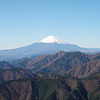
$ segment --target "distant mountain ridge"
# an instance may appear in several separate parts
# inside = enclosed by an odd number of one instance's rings
[[[93,49],[83,48],[73,44],[69,44],[61,40],[55,36],[50,36],[44,39],[39,42],[36,42],[30,45],[14,49],[6,50],[0,50],[0,60],[7,60],[5,61],[9,60],[20,59],[18,58],[28,57],[34,55],[50,54],[56,53],[60,51],[68,51],[68,52],[72,51],[70,52],[74,51],[78,51],[92,53],[100,51],[100,49]]]
[[[94,54],[95,55],[80,53],[82,52],[66,52],[62,51],[54,54],[45,54],[40,56],[36,56],[36,58],[32,57],[21,59],[17,61],[11,63],[11,64],[4,61],[1,61],[0,64],[0,70],[16,68],[23,68],[29,70],[35,74],[39,75],[40,76],[44,75],[45,77],[45,75],[50,76],[54,75],[61,76],[68,76],[66,75],[78,77],[80,78],[81,77],[87,77],[92,74],[98,72],[100,72],[100,53]]]
[[[52,77],[53,74],[57,75],[64,76],[68,75],[78,77],[87,77],[92,74],[100,71],[100,53],[98,53],[94,55],[86,54],[79,52],[65,52],[61,51],[63,52],[59,52],[55,54],[49,54],[40,56],[33,60],[27,59],[23,60],[25,59],[19,61],[14,64],[16,68],[17,67],[22,67],[31,71],[36,74],[42,75],[41,74],[41,73],[45,75],[46,74],[48,74],[50,77],[50,73]]]
[[[4,61],[0,61],[0,71],[6,69],[11,69],[15,67],[13,65],[9,63]]]
[[[0,71],[0,83],[7,81],[21,79],[23,79],[35,77],[37,75],[35,75],[29,71],[21,68],[15,68],[11,69],[7,69]]]
[[[91,57],[91,55],[86,54],[79,52],[65,52],[61,51],[63,52],[59,52],[55,54],[51,54],[45,55],[40,56],[33,60],[28,59],[30,58],[20,60],[20,61],[13,63],[13,66],[17,67],[21,67],[29,70],[32,71],[32,72],[37,74],[42,73],[49,73],[47,74],[52,73],[62,75],[67,71],[72,68],[80,66],[90,61]]]
[[[92,74],[99,72],[100,72],[100,59],[94,59],[96,60],[92,60],[85,64],[81,66],[74,68],[70,69],[67,73],[68,74],[71,76],[78,77],[79,78],[83,77],[87,77],[91,75]]]

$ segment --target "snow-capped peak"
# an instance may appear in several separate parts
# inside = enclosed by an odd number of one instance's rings
[[[42,43],[56,43],[61,44],[65,44],[67,43],[61,40],[55,36],[49,36],[40,41]]]

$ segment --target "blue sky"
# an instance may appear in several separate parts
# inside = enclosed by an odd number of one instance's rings
[[[100,0],[0,0],[0,49],[8,49],[15,48],[31,44],[44,38],[50,35],[52,35],[56,36],[64,41],[68,43],[75,44],[82,47],[86,47],[90,48],[95,47],[100,48]]]

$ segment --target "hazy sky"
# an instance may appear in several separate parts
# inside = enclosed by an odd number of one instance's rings
[[[56,36],[64,41],[68,43],[75,44],[82,47],[95,47],[100,48],[100,0],[0,0],[0,49],[7,49],[19,47],[31,44],[44,38],[50,35],[52,35]]]

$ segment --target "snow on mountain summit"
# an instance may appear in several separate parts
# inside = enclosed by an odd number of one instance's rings
[[[59,37],[53,36],[49,36],[40,41],[42,43],[56,43],[61,44],[65,44],[67,43],[63,41],[58,38]]]

